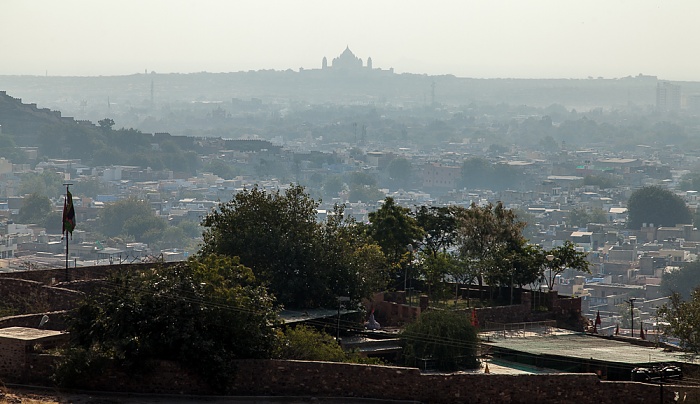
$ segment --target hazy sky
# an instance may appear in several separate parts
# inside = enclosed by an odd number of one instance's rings
[[[588,76],[621,77],[642,73],[672,80],[700,80],[700,53],[698,49],[700,0],[486,0],[392,1],[372,0],[334,1],[278,0],[0,0],[0,74],[55,75],[120,75],[155,71],[159,73],[180,72],[227,72],[240,70],[319,68],[324,55],[330,60],[348,47],[364,61],[371,55],[375,67],[394,68],[396,72],[451,74],[464,77],[584,78]]]

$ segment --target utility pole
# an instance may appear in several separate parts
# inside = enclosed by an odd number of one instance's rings
[[[65,275],[66,281],[69,280],[68,270],[69,266],[69,233],[72,235],[75,223],[75,213],[71,195],[68,187],[73,183],[64,183],[66,190],[62,219],[63,223],[62,228],[63,237],[65,238]]]
[[[629,297],[631,298],[627,301],[630,305],[631,326],[631,336],[634,337],[634,301],[637,299],[633,297]]]
[[[338,304],[337,325],[337,332],[336,341],[339,342],[340,340],[339,334],[340,322],[340,311],[342,303],[342,302],[346,302],[350,300],[351,299],[347,296],[339,296],[338,299]]]

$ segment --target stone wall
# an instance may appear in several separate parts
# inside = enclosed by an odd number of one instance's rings
[[[67,289],[48,286],[36,281],[11,278],[2,278],[0,281],[0,296],[3,296],[3,304],[10,307],[23,314],[70,309],[74,307],[77,301],[82,298],[83,293]]]
[[[236,361],[236,371],[229,388],[231,395],[255,396],[362,397],[380,399],[414,400],[429,403],[451,403],[458,402],[481,403],[551,403],[574,402],[578,404],[609,402],[622,403],[660,402],[660,386],[633,382],[601,382],[595,374],[526,374],[520,375],[472,374],[421,374],[416,368],[409,368],[318,362],[262,360]],[[212,392],[203,381],[170,363],[162,363],[148,373],[129,377],[124,373],[106,372],[83,388],[108,391],[179,394],[208,394]],[[696,402],[700,397],[700,389],[693,387],[665,385],[663,402],[673,403],[676,392],[688,402]],[[36,356],[30,363],[37,372],[45,372],[53,359]]]
[[[24,381],[20,379],[11,380],[12,377],[22,378],[26,367],[25,364],[25,345],[23,341],[17,340],[11,340],[4,338],[0,338],[0,374],[3,376],[3,380],[16,381]]]
[[[49,317],[49,321],[40,328],[58,331],[66,330],[67,326],[66,322],[66,318],[68,311],[53,311],[51,312],[39,313],[4,317],[0,318],[0,328],[17,327],[37,328],[45,314]]]
[[[17,271],[0,273],[0,278],[12,278],[37,281],[48,285],[52,285],[57,283],[81,280],[104,279],[111,271],[132,270],[148,269],[156,265],[162,265],[167,266],[180,264],[176,262],[171,263],[144,263],[126,264],[102,265],[85,267],[39,270]]]
[[[6,336],[0,337],[0,377],[2,381],[17,382],[41,382],[48,383],[47,377],[51,375],[52,371],[50,365],[54,363],[52,359],[39,361],[40,365],[35,368],[34,366],[36,354],[33,353],[35,346],[38,346],[49,349],[67,345],[69,338],[68,334],[60,333],[53,333],[53,335],[35,336],[26,340],[26,335],[22,337]],[[44,330],[44,334],[52,333]]]

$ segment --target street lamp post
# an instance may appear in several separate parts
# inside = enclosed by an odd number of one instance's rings
[[[408,244],[406,247],[409,253],[409,261],[406,266],[405,268],[404,287],[404,292],[406,293],[406,297],[408,298],[410,303],[410,297],[408,293],[407,285],[408,275],[408,271],[409,265],[411,265],[412,264],[414,248],[412,244]]]
[[[552,254],[547,254],[545,257],[548,262],[549,262],[548,266],[549,268],[549,276],[551,287],[551,289],[547,291],[550,292],[552,288],[553,290],[554,284],[552,277],[552,272],[551,263],[552,263],[554,259],[554,255]]]
[[[637,299],[633,297],[629,297],[631,298],[627,301],[630,305],[631,326],[631,336],[634,337],[634,301]]]
[[[339,296],[338,299],[338,304],[337,325],[337,334],[336,341],[340,340],[339,336],[340,316],[340,311],[342,303],[342,302],[346,302],[350,300],[351,299],[347,296]]]

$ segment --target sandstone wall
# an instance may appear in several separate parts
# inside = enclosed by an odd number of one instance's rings
[[[623,403],[660,403],[660,386],[633,382],[601,382],[595,374],[547,374],[531,375],[461,374],[421,374],[417,369],[409,368],[318,362],[261,360],[236,361],[237,370],[229,386],[231,395],[343,397],[363,397],[381,399],[415,400],[427,403],[539,403],[548,404],[572,402],[579,404],[608,402]],[[171,363],[162,363],[147,374],[131,376],[117,372],[104,372],[90,384],[81,387],[93,390],[103,390],[177,394],[211,394],[212,390],[201,380]],[[673,403],[677,392],[681,399],[686,396],[686,402],[699,402],[700,389],[693,387],[665,385],[663,402]],[[45,372],[50,365],[51,358],[46,359],[44,365],[39,355],[29,361],[36,373]]]
[[[0,296],[3,296],[3,304],[9,306],[23,314],[70,309],[74,307],[78,300],[82,298],[83,294],[79,292],[62,288],[47,286],[40,282],[29,280],[10,278],[2,278],[0,281]]]

